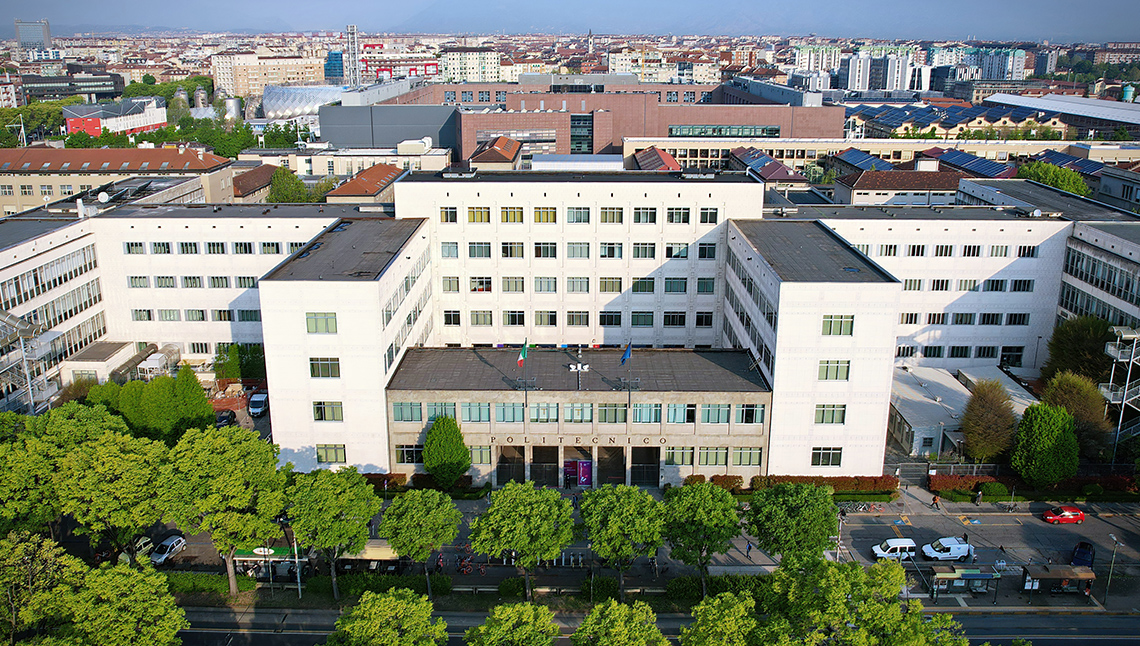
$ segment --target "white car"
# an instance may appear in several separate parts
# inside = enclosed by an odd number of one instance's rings
[[[943,537],[930,544],[924,545],[922,551],[924,558],[928,560],[954,560],[965,561],[974,555],[974,547],[957,537]]]
[[[916,552],[916,545],[913,540],[905,538],[892,538],[884,541],[872,547],[872,551],[876,559],[900,560],[913,559]]]
[[[154,565],[161,565],[172,559],[174,556],[186,548],[186,541],[184,537],[180,535],[172,535],[162,541],[159,545],[154,548],[150,555],[151,560]]]
[[[262,416],[267,412],[269,405],[268,395],[265,393],[255,393],[250,396],[248,402],[248,411],[251,417],[258,417]]]

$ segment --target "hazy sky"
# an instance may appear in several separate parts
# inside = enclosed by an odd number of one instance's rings
[[[363,31],[425,31],[463,33],[583,33],[589,29],[603,33],[748,34],[806,35],[813,32],[823,36],[942,39],[1021,39],[1059,42],[1125,40],[1140,41],[1140,0],[616,0],[576,0],[568,3],[545,0],[189,0],[182,1],[126,0],[99,2],[74,0],[0,0],[0,15],[32,20],[46,17],[60,34],[67,29],[122,26],[179,27],[200,30],[250,29],[260,31],[341,30],[346,23],[357,23]],[[13,24],[0,22],[0,34],[12,35]]]

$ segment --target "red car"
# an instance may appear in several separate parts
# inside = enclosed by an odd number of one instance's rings
[[[1042,519],[1047,522],[1054,524],[1063,523],[1069,523],[1080,524],[1084,522],[1085,518],[1085,513],[1076,507],[1068,506],[1058,506],[1046,511],[1042,515]]]

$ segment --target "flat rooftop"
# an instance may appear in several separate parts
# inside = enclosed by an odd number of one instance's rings
[[[402,178],[401,182],[540,182],[656,183],[762,183],[757,179],[742,171],[723,171],[697,177],[683,177],[681,172],[633,171],[564,171],[560,172],[527,170],[515,171],[480,171],[471,173],[453,174],[445,171],[437,172],[411,172]]]
[[[152,218],[156,217],[177,218],[260,218],[304,218],[317,217],[333,219],[340,217],[360,217],[361,213],[358,206],[350,205],[309,203],[301,204],[252,204],[184,204],[132,205],[107,211],[97,216],[103,218]]]
[[[411,237],[427,220],[420,219],[362,218],[340,219],[263,278],[263,280],[296,280],[371,281],[379,278]]]
[[[1101,202],[1029,180],[1021,179],[993,179],[971,178],[966,181],[997,191],[1012,198],[1032,205],[1047,213],[1059,213],[1066,219],[1078,221],[1100,220],[1117,221],[1140,221],[1136,215]]]
[[[852,283],[897,282],[899,281],[844,242],[825,225],[815,221],[791,220],[734,220],[730,221],[746,238],[750,244],[785,282],[837,282]]]
[[[128,346],[133,345],[129,342],[121,342],[99,341],[91,344],[82,350],[68,357],[65,361],[76,362],[105,362],[114,356]]]
[[[1026,214],[1014,208],[989,206],[959,206],[955,205],[933,206],[876,205],[799,205],[796,212],[787,214],[787,219],[843,219],[956,220],[1011,220],[1026,219]],[[1044,215],[1042,219],[1051,219]]]
[[[528,348],[525,375],[535,379],[532,391],[623,391],[622,378],[640,379],[639,392],[770,392],[771,388],[755,369],[749,369],[753,363],[747,352],[731,350],[634,349],[626,366],[620,366],[623,349],[584,349],[579,357],[577,349]],[[408,350],[388,385],[387,390],[509,391],[518,389],[516,379],[524,377],[524,369],[517,366],[519,347],[510,348],[413,348]],[[589,372],[570,372],[569,366],[578,363],[589,364]]]
[[[10,248],[60,229],[78,223],[77,218],[73,216],[67,217],[51,217],[45,212],[37,210],[36,215],[44,217],[9,216],[0,219],[0,250]]]
[[[891,397],[891,404],[912,428],[929,428],[942,424],[946,430],[959,430],[961,425],[961,416],[972,393],[955,376],[945,369],[925,367],[898,367],[894,369]]]
[[[1135,222],[1102,222],[1086,223],[1089,227],[1132,243],[1140,245],[1140,221]]]

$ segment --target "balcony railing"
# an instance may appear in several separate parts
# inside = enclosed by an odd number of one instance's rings
[[[1128,361],[1132,359],[1133,351],[1133,343],[1119,342],[1108,342],[1105,347],[1105,353],[1117,361]],[[1136,358],[1140,359],[1140,349],[1138,349]]]
[[[1130,383],[1126,388],[1120,385],[1113,383],[1104,383],[1098,384],[1098,388],[1102,394],[1109,403],[1114,404],[1128,403],[1140,395],[1140,378]]]

